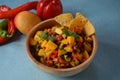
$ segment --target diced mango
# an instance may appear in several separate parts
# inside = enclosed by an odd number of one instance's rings
[[[37,43],[37,41],[32,38],[30,38],[30,45],[35,46]]]
[[[42,31],[37,31],[37,32],[34,37],[34,41],[35,40],[39,42],[43,41],[42,40],[40,36],[41,36]]]
[[[77,57],[81,62],[82,60],[83,55],[79,53],[77,53]]]
[[[45,46],[46,50],[45,48],[46,55],[47,57],[51,57],[50,56],[54,50],[58,47],[55,43],[49,40],[46,44]]]
[[[49,50],[51,49],[47,50],[49,49],[45,49],[46,54],[47,58],[48,56],[49,58],[54,50]]]
[[[87,37],[86,41],[87,39],[87,42],[93,43],[91,42],[93,41],[91,37]]]
[[[60,35],[62,34],[62,30],[58,28],[57,29],[56,27],[55,32]]]
[[[60,50],[59,48],[58,52],[58,56],[59,56],[63,55],[67,53],[65,50]]]
[[[44,49],[40,49],[38,53],[38,56],[44,56],[45,54],[45,50]]]
[[[41,45],[42,48],[45,47],[46,43],[47,45],[47,40],[44,40]]]
[[[40,37],[42,33],[42,31],[37,31],[35,35],[35,36],[39,36]]]
[[[74,37],[70,36],[67,37],[68,42],[70,45],[74,45],[75,39]]]
[[[68,46],[63,49],[67,52],[72,52],[73,51],[72,47]]]
[[[85,50],[83,54],[83,57],[86,59],[90,58],[89,57],[89,55],[87,51]]]
[[[76,58],[74,61],[75,65],[78,65],[79,63],[79,62]]]
[[[75,66],[75,62],[73,60],[72,62],[71,60],[70,65],[74,67]]]
[[[79,40],[81,42],[83,42],[83,38],[81,36]]]
[[[61,44],[68,44],[68,41],[69,40],[65,39],[61,41]]]
[[[92,48],[90,44],[88,43],[84,43],[83,45],[85,50],[89,52],[93,51],[92,50]]]
[[[53,42],[49,40],[45,46],[47,50],[55,50],[58,46]]]

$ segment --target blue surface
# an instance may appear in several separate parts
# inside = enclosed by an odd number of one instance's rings
[[[31,63],[26,54],[25,47],[25,40],[26,36],[22,35],[19,33],[16,34],[16,39],[13,39],[11,43],[1,46],[0,47],[0,80],[120,80],[120,35],[120,0],[61,0],[63,5],[64,11],[65,12],[70,12],[74,14],[74,16],[76,12],[80,12],[90,20],[93,24],[95,26],[96,32],[98,39],[98,45],[99,43],[97,54],[94,60],[90,66],[85,70],[77,75],[71,77],[63,78],[52,76],[43,72],[39,70]],[[0,5],[5,4],[13,8],[28,1],[33,1],[31,0],[0,0]]]

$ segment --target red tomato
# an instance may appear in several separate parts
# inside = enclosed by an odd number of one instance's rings
[[[58,51],[56,50],[52,53],[51,58],[54,58],[52,59],[56,58],[58,55]]]
[[[64,38],[62,36],[58,36],[57,39],[59,41],[60,41]]]
[[[78,47],[81,49],[83,45],[83,43],[79,41],[78,43]]]
[[[77,56],[77,54],[73,53],[73,55],[72,56],[75,61],[78,57]]]

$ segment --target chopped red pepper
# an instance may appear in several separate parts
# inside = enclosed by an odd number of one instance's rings
[[[31,1],[33,2],[28,2],[13,9],[5,11],[0,12],[0,19],[8,18],[12,18],[18,13],[22,11],[31,10],[32,9],[36,9],[36,4],[37,6],[38,1]]]
[[[15,25],[14,24],[14,19],[12,18],[13,19],[9,19],[8,22],[8,33],[11,34],[15,33],[16,29]]]

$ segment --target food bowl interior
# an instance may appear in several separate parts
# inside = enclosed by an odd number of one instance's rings
[[[49,28],[56,25],[57,24],[59,24],[53,19],[50,19],[46,20],[42,22],[41,22],[34,27],[28,34],[26,40],[26,44],[27,54],[29,58],[37,67],[43,71],[53,75],[65,77],[67,76],[71,76],[76,74],[82,71],[88,67],[89,65],[93,60],[96,53],[98,44],[97,43],[97,39],[95,34],[94,34],[91,36],[93,40],[93,49],[91,54],[89,58],[84,62],[75,67],[70,68],[60,69],[49,67],[37,61],[32,55],[30,51],[30,48],[29,39],[35,35],[35,34],[38,30],[42,30],[46,28]]]

